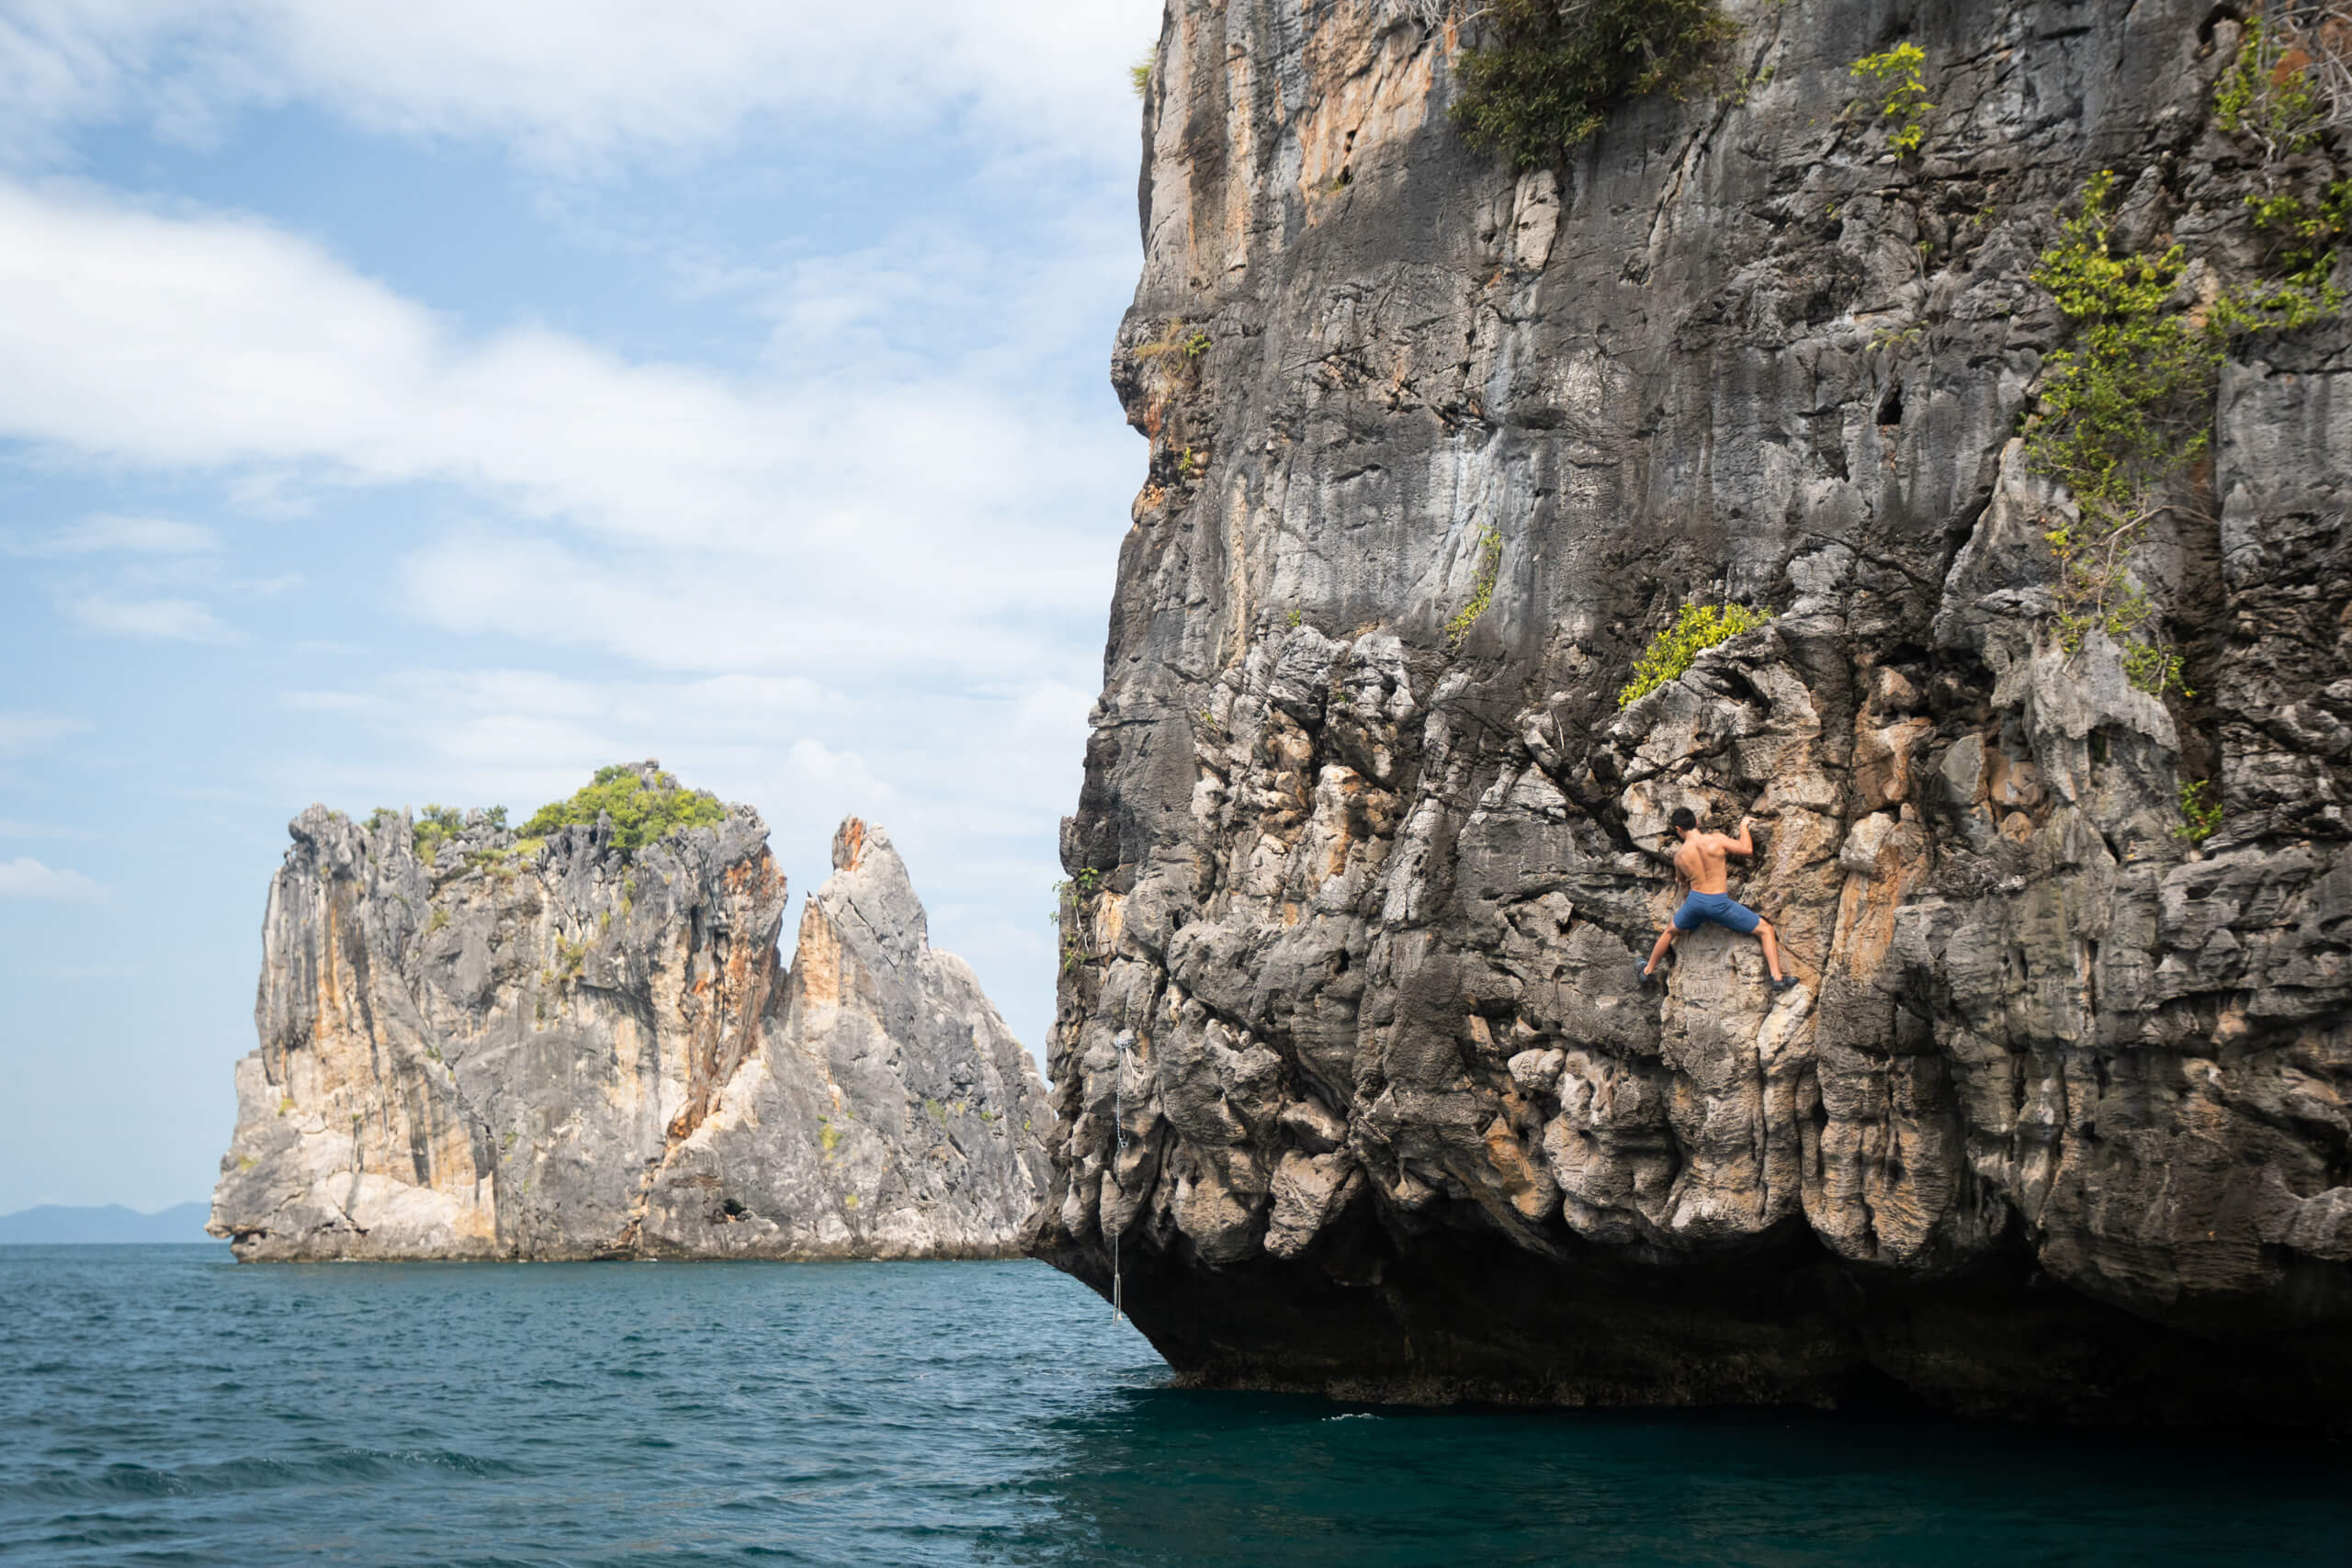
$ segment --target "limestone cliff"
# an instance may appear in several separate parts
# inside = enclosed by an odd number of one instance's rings
[[[1144,272],[1113,375],[1152,461],[1124,548],[1082,798],[1064,831],[1071,944],[1053,1039],[1055,1175],[1031,1247],[1107,1292],[1114,1239],[1134,1321],[1193,1381],[1434,1397],[1628,1403],[1916,1397],[1962,1411],[2345,1427],[2352,1411],[2352,344],[2340,320],[2232,340],[2202,457],[2128,544],[2125,559],[2187,660],[2183,682],[2151,695],[2109,636],[2060,637],[2051,533],[2077,511],[2023,448],[2067,325],[2031,272],[2098,170],[2116,171],[2118,244],[2193,254],[2184,298],[2250,260],[2245,199],[2265,153],[2216,122],[2212,92],[2243,36],[2234,14],[2181,1],[1743,4],[1718,90],[1626,103],[1559,167],[1514,176],[1448,124],[1464,7],[1407,0],[1170,0],[1145,110]],[[1776,998],[1753,944],[1712,929],[1681,944],[1662,993],[1636,987],[1638,961],[1672,906],[1660,832],[1681,804],[1722,829],[1754,812],[1763,850],[1733,890],[1777,921],[1803,985]],[[1778,614],[1620,712],[1629,667],[1681,604],[1730,598]],[[1900,157],[1854,96],[1853,59],[1907,39],[1923,48],[1933,113],[1918,155]],[[2182,789],[2210,779],[2223,810],[2200,845]]]
[[[928,947],[922,909],[887,837],[852,819],[835,838],[834,874],[806,906],[791,971],[778,964],[777,938],[787,896],[756,814],[736,806],[715,826],[681,829],[629,852],[616,846],[611,823],[559,829],[537,845],[483,819],[420,852],[405,812],[362,826],[315,806],[290,825],[294,842],[270,890],[256,1016],[261,1046],[237,1065],[238,1120],[209,1224],[243,1259],[661,1257],[977,1257],[1006,1254],[1044,1181],[1045,1092],[1027,1056],[961,961]]]

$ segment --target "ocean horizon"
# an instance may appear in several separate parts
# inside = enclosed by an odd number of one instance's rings
[[[1179,1390],[1150,1347],[1080,1283],[1035,1262],[235,1265],[217,1247],[15,1247],[1,1255],[0,1559],[64,1565],[157,1564],[1074,1563],[1355,1565],[1440,1562],[1645,1564],[2300,1563],[2336,1561],[2352,1525],[2352,1447],[2337,1441],[2020,1427],[1783,1411],[1550,1411],[1373,1407],[1300,1396]]]

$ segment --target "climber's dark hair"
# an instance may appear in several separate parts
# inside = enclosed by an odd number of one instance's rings
[[[1688,807],[1677,807],[1669,817],[1669,827],[1676,831],[1695,830],[1697,824],[1697,819],[1693,812]]]

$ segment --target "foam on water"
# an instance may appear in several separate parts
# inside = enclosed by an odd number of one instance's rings
[[[1693,1415],[1342,1411],[1315,1399],[1176,1392],[1148,1346],[1082,1288],[1037,1264],[233,1267],[220,1248],[0,1248],[0,1558],[56,1564],[1057,1563],[1361,1565],[1438,1562],[1625,1564],[2335,1563],[2352,1537],[2352,1449],[2338,1443],[2094,1435],[1770,1414]]]

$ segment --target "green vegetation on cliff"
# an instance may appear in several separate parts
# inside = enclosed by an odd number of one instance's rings
[[[2314,62],[2336,53],[2321,31],[2298,28],[2291,15],[2279,26],[2257,9],[2245,24],[2234,60],[2217,84],[2214,103],[2216,123],[2225,131],[2249,136],[2262,144],[2267,161],[2312,150],[2336,118],[2337,106],[2312,69]]]
[[[412,832],[412,843],[415,853],[428,864],[435,863],[441,844],[463,829],[466,825],[465,813],[458,809],[429,802],[414,818]],[[504,827],[505,810],[499,807],[492,826]],[[390,815],[385,808],[379,808],[370,819],[371,828],[381,818]]]
[[[2333,279],[2352,220],[2352,180],[2335,178],[2312,200],[2290,191],[2245,197],[2256,231],[2266,237],[2263,276],[2223,287],[2201,313],[2184,297],[2191,264],[2182,244],[2132,254],[2115,243],[2115,175],[2104,170],[2085,184],[2078,215],[2064,223],[2060,242],[2043,252],[2031,276],[2054,298],[2070,328],[2068,343],[2046,359],[2047,378],[2025,445],[2030,464],[2067,487],[2079,518],[2045,534],[2060,569],[2053,626],[2070,653],[2095,629],[2116,642],[2132,682],[2154,695],[2187,695],[2180,658],[2159,634],[2156,607],[2128,565],[2143,526],[2173,505],[2163,494],[2209,453],[2218,377],[2231,334],[2293,329],[2338,312],[2346,297]],[[2232,125],[2225,78],[2216,118]]]
[[[1867,87],[1878,118],[1888,122],[1888,147],[1899,156],[1906,158],[1919,150],[1926,137],[1926,116],[1936,107],[1928,100],[1920,73],[1927,57],[1917,46],[1905,41],[1891,50],[1857,59],[1849,68],[1849,74]]]
[[[1761,626],[1773,617],[1770,608],[1755,609],[1733,603],[1715,606],[1687,603],[1680,606],[1676,622],[1655,635],[1640,660],[1634,666],[1631,682],[1618,694],[1618,707],[1623,708],[1688,671],[1701,651]]]
[[[1498,153],[1517,168],[1531,169],[1552,164],[1598,131],[1612,110],[1632,99],[1661,93],[1679,94],[1713,71],[1718,50],[1738,28],[1713,0],[1495,0],[1482,14],[1484,37],[1463,51],[1455,66],[1462,91],[1450,113],[1470,144]]]
[[[1473,627],[1490,606],[1498,574],[1503,541],[1501,534],[1492,527],[1484,527],[1479,534],[1480,563],[1472,598],[1447,624],[1445,630],[1449,648],[1458,650]]]
[[[593,826],[602,815],[609,815],[614,829],[614,846],[628,852],[657,841],[678,829],[717,825],[726,818],[727,807],[709,792],[686,790],[670,774],[650,762],[643,764],[617,764],[599,769],[591,783],[568,799],[542,806],[520,830],[527,838],[542,838],[565,826]]]
[[[2128,563],[2143,525],[2166,509],[2154,494],[2206,453],[2211,442],[2212,396],[2223,352],[2222,329],[2213,321],[2200,322],[2168,304],[2188,265],[2180,244],[2154,254],[2118,254],[2113,242],[2113,175],[2103,170],[2086,185],[2078,216],[2064,223],[2062,242],[2043,252],[2032,277],[2054,297],[2071,329],[2070,344],[2048,356],[2048,379],[2026,444],[2031,466],[2064,484],[2077,505],[2079,519],[2045,534],[2059,568],[2054,621],[2062,647],[2073,653],[2094,629],[2115,641],[2132,683],[2159,697],[2173,689],[2187,696],[2179,657],[2156,633],[2156,606],[2131,575]]]
[[[2114,176],[2104,170],[2086,184],[2078,216],[2064,222],[2062,242],[2043,252],[2032,277],[2055,298],[2072,330],[2071,344],[2048,357],[2049,376],[2027,449],[2034,466],[2064,482],[2101,536],[2132,523],[2147,491],[2202,454],[2210,443],[2211,397],[2222,350],[2217,338],[2166,304],[2188,265],[2180,244],[2155,254],[2118,254],[2111,233]]]

